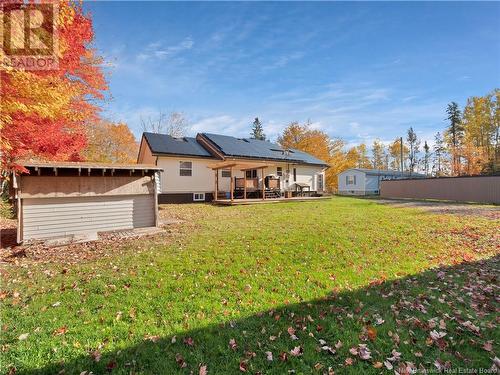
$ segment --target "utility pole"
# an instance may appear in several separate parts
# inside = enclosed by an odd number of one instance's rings
[[[403,174],[404,170],[403,165],[404,167],[403,160],[403,139],[404,138],[400,137],[400,157],[401,171]]]

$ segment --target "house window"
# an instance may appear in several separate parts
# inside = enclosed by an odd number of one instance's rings
[[[205,201],[205,193],[193,193],[193,201]]]
[[[227,169],[223,169],[221,172],[221,176],[224,177],[230,178],[231,176],[231,171]]]
[[[293,168],[293,181],[296,182],[297,180],[297,175],[296,168]]]
[[[282,177],[283,174],[282,167],[277,167],[277,176]]]
[[[346,176],[346,185],[355,185],[356,183],[356,177],[355,175],[353,176],[350,175]]]
[[[249,170],[245,171],[246,174],[246,178],[248,179],[253,178],[257,178],[257,170],[255,169],[251,170]]]
[[[192,176],[192,162],[180,161],[180,168],[179,173],[180,171],[180,176]]]
[[[319,191],[323,191],[324,190],[323,183],[323,174],[319,174],[318,177],[318,186],[317,190]]]

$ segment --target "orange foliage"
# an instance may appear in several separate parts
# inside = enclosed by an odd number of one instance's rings
[[[123,123],[116,124],[103,121],[87,126],[86,131],[88,141],[87,146],[83,151],[82,155],[86,160],[90,161],[114,163],[135,163],[137,157],[138,145],[134,136],[127,125]]]
[[[94,102],[103,99],[107,86],[101,66],[102,61],[89,46],[94,37],[91,18],[83,12],[81,5],[67,0],[61,1],[51,0],[60,7],[56,22],[58,33],[58,67],[52,70],[26,70],[0,65],[1,90],[0,95],[2,99],[0,117],[0,145],[2,149],[0,162],[2,170],[14,170],[20,168],[15,164],[19,159],[31,157],[56,160],[80,160],[80,152],[86,145],[84,127],[87,122],[97,120],[99,116],[99,108]],[[20,7],[23,1],[10,5]]]

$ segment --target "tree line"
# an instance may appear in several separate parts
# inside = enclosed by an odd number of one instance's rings
[[[500,153],[499,134],[500,112],[500,90],[496,89],[483,97],[470,97],[462,111],[456,102],[451,102],[445,110],[447,125],[442,132],[436,132],[433,142],[419,138],[414,128],[410,127],[404,136],[398,137],[387,144],[376,138],[370,148],[364,143],[351,147],[341,138],[332,138],[325,132],[312,128],[310,120],[303,124],[295,121],[290,123],[278,138],[278,143],[285,148],[295,148],[309,153],[327,162],[331,166],[326,172],[326,185],[333,190],[337,188],[337,175],[348,168],[361,168],[404,171],[409,175],[417,173],[432,177],[489,174],[500,174]],[[259,133],[264,134],[260,124]]]

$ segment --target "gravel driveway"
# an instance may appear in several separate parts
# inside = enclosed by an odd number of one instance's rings
[[[475,204],[426,201],[399,200],[379,199],[374,199],[373,201],[377,203],[390,205],[396,207],[404,207],[419,208],[432,213],[441,214],[466,215],[467,216],[478,216],[493,220],[500,220],[500,206],[485,205]]]

